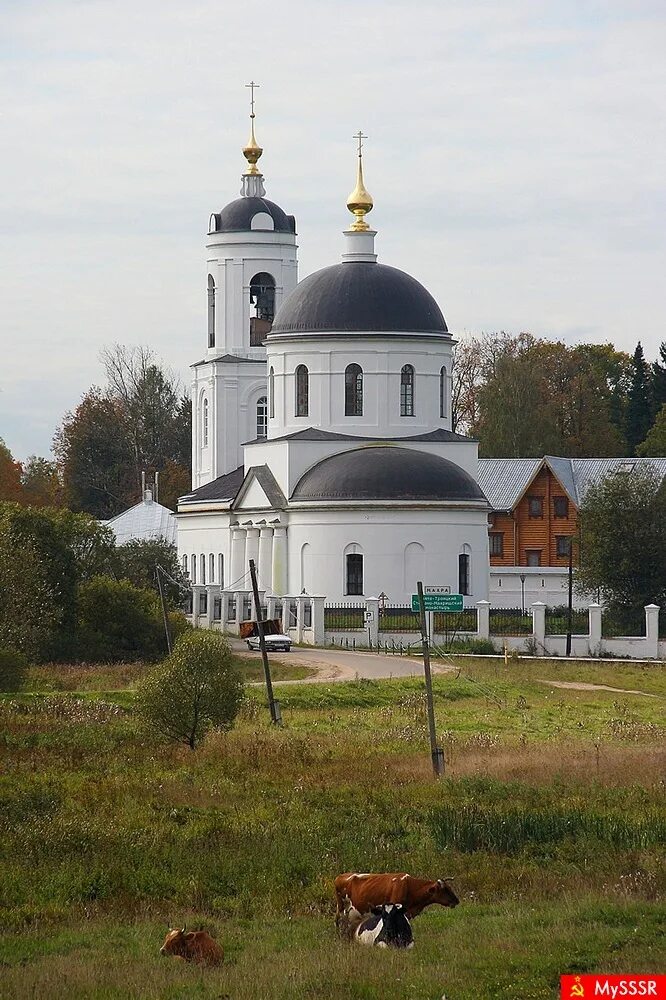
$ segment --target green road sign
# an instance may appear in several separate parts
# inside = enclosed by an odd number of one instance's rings
[[[461,612],[463,609],[463,594],[424,594],[425,611],[448,612]],[[418,594],[412,594],[412,610],[416,612],[420,611]]]

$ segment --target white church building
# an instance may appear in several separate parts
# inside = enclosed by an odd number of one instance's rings
[[[210,217],[207,245],[208,322],[204,356],[193,365],[193,491],[178,501],[178,552],[194,586],[216,585],[227,591],[248,590],[248,563],[254,558],[262,592],[278,596],[319,593],[332,603],[385,595],[393,605],[408,602],[418,579],[464,593],[469,606],[489,596],[488,502],[478,484],[477,443],[451,431],[451,379],[453,340],[437,302],[414,277],[376,260],[375,234],[365,219],[373,204],[363,180],[360,135],[356,187],[346,203],[354,218],[344,235],[341,260],[298,281],[295,219],[265,197],[252,113],[251,139],[243,151],[247,161],[240,197]]]

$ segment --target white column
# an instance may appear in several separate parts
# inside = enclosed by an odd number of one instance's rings
[[[365,605],[366,612],[372,615],[372,618],[366,622],[366,629],[369,641],[373,645],[377,645],[379,636],[379,599],[375,597],[366,598]]]
[[[276,526],[274,530],[272,550],[272,589],[273,593],[279,596],[285,596],[287,589],[287,529],[283,526]]]
[[[259,587],[261,590],[268,591],[272,590],[272,559],[273,537],[273,528],[268,526],[261,526],[259,534],[258,561]]]
[[[256,566],[258,562],[259,546],[259,529],[254,527],[248,527],[246,533],[246,541],[245,564],[244,566],[245,572],[249,572],[249,563],[252,559]]]
[[[482,600],[477,602],[476,601],[477,613],[477,637],[480,639],[489,639],[489,618],[490,602],[488,601]]]
[[[240,585],[243,577],[247,570],[245,562],[245,529],[238,527],[232,527],[231,532],[231,569],[229,581],[226,584],[234,589]]]
[[[531,606],[533,621],[533,637],[543,650],[545,642],[545,621],[546,605],[542,602],[534,602]]]
[[[325,597],[317,595],[311,597],[312,609],[312,618],[313,644],[319,646],[325,645],[324,611]]]
[[[588,612],[589,624],[588,628],[589,642],[589,648],[591,653],[598,649],[602,639],[602,608],[600,604],[596,603],[591,603],[588,608]]]
[[[646,658],[658,659],[659,631],[659,618],[660,606],[653,604],[644,607],[646,622]]]

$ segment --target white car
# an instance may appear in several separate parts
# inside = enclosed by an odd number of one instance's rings
[[[291,647],[292,641],[289,636],[282,634],[265,635],[265,643],[267,651],[277,651],[282,650],[289,653]],[[260,650],[260,639],[258,635],[246,639],[248,648],[256,651]]]

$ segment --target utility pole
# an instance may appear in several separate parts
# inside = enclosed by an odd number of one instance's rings
[[[274,699],[273,690],[264,632],[264,623],[261,612],[255,564],[254,559],[249,559],[249,567],[257,619],[257,626],[259,634],[259,641],[263,664],[271,721],[277,725],[281,725],[281,716],[278,703]]]
[[[435,778],[441,777],[444,772],[444,757],[443,750],[437,747],[430,660],[430,656],[426,613],[422,581],[418,581],[417,586],[420,614],[420,620],[423,654],[427,704],[427,713],[432,763]]]
[[[172,648],[171,639],[168,624],[168,618],[165,598],[162,580],[162,569],[160,565],[156,563],[156,574],[160,599],[168,653],[171,654]]]
[[[572,621],[573,609],[572,605],[573,593],[573,537],[570,537],[568,548],[568,594],[567,625],[566,648],[565,656],[571,656],[572,640]]]

